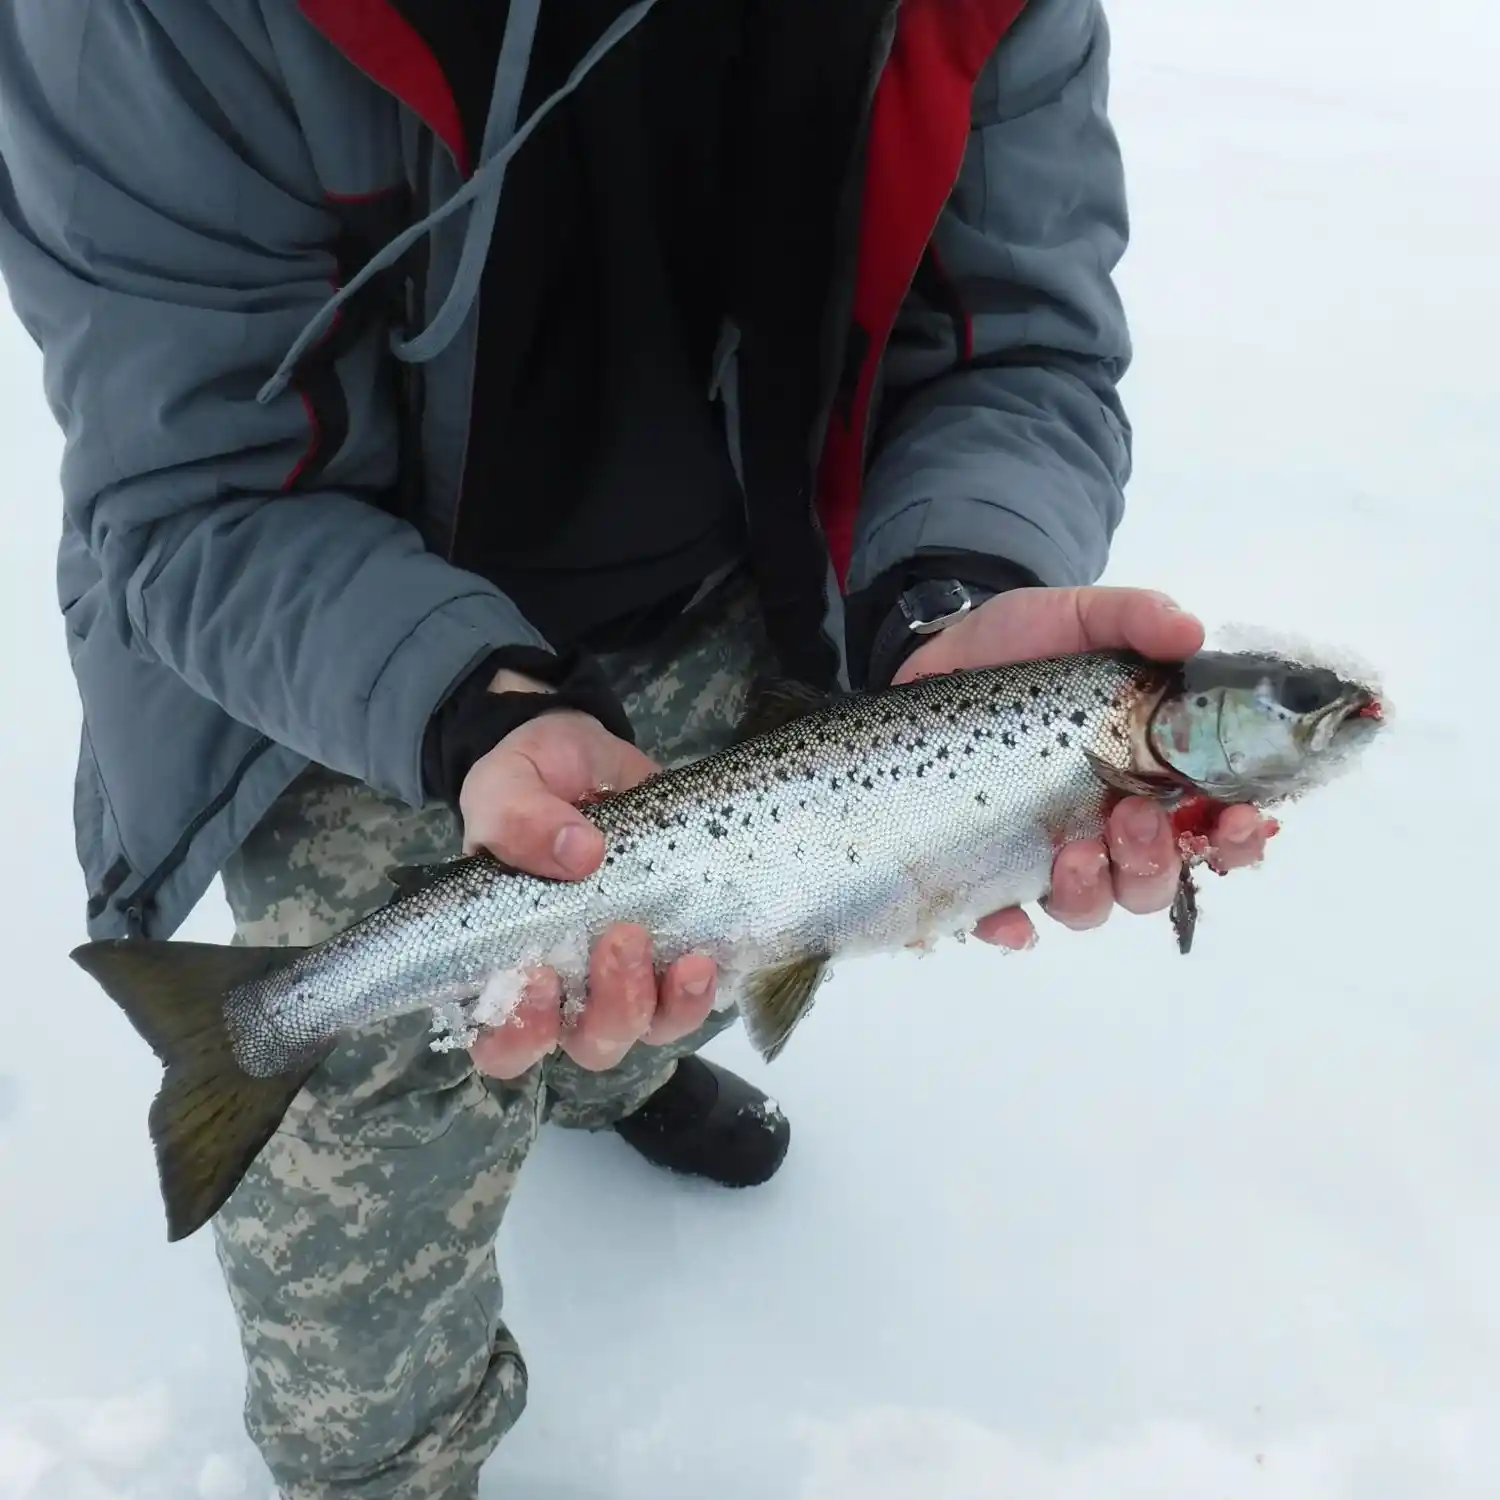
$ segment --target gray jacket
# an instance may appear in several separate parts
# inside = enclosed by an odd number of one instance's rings
[[[347,60],[290,0],[10,0],[0,11],[0,268],[19,316],[44,353],[46,397],[66,436],[58,589],[84,716],[74,812],[92,936],[174,931],[287,782],[313,760],[418,805],[423,729],[453,683],[495,646],[540,638],[496,587],[449,564],[431,544],[457,500],[465,449],[476,316],[462,256],[485,212],[455,213],[423,229],[428,266],[415,328],[449,309],[424,358],[419,526],[370,503],[396,484],[399,425],[389,326],[373,325],[337,358],[348,428],[310,492],[287,484],[309,447],[309,414],[294,386],[270,378],[329,297],[336,220],[328,205],[406,185],[424,216],[465,188],[461,167],[417,116]],[[881,365],[882,388],[915,388],[869,455],[847,580],[851,590],[925,548],[959,548],[1007,558],[1052,585],[1089,583],[1103,571],[1130,465],[1129,432],[1115,389],[1131,350],[1112,275],[1128,236],[1121,163],[1106,111],[1109,40],[1099,0],[1032,0],[979,76],[967,152],[933,242],[968,316],[973,348],[959,349],[961,324],[911,291]]]

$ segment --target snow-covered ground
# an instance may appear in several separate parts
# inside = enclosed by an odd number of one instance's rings
[[[769,1074],[731,1037],[715,1054],[772,1083],[796,1127],[793,1157],[772,1186],[746,1197],[701,1190],[655,1175],[615,1140],[548,1136],[527,1170],[501,1245],[511,1319],[532,1364],[531,1410],[493,1465],[486,1496],[560,1500],[1489,1500],[1500,1493],[1500,1009],[1485,970],[1497,900],[1488,779],[1496,741],[1500,435],[1495,415],[1500,158],[1492,90],[1500,21],[1482,1],[1116,0],[1116,115],[1130,158],[1136,241],[1124,276],[1140,352],[1127,392],[1140,439],[1131,510],[1109,576],[1170,589],[1214,623],[1247,620],[1345,643],[1380,664],[1402,716],[1369,770],[1296,811],[1265,870],[1210,886],[1199,949],[1178,960],[1164,922],[1124,918],[1087,937],[1049,930],[1037,952],[1007,959],[975,946],[847,969]],[[239,1430],[239,1354],[207,1238],[165,1246],[144,1122],[156,1064],[66,958],[82,921],[68,822],[76,708],[51,595],[57,440],[38,393],[35,355],[6,316],[0,327],[0,429],[7,538],[0,550],[0,774],[9,865],[0,912],[8,987],[0,1011],[0,1496],[5,1500],[265,1500],[270,1481]],[[226,934],[216,897],[183,935]]]

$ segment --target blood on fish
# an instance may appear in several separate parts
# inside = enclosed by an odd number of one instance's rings
[[[1184,798],[1171,813],[1171,821],[1178,848],[1184,856],[1199,858],[1209,863],[1216,852],[1211,836],[1226,805],[1203,794],[1193,794]]]
[[[1207,838],[1227,805],[1205,795],[1193,794],[1184,798],[1171,813],[1172,829],[1178,838]]]

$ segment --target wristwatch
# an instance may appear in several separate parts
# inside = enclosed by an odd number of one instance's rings
[[[955,578],[936,578],[914,581],[902,590],[878,631],[870,650],[870,677],[882,687],[887,684],[904,661],[927,638],[935,635],[965,617],[990,595],[990,590],[974,588]]]
[[[897,607],[909,633],[921,636],[933,635],[955,623],[974,609],[974,599],[968,587],[956,578],[920,580],[903,591],[898,597]]]

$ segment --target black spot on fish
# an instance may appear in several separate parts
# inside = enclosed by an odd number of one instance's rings
[[[1044,746],[1039,750],[1040,758],[1049,758],[1050,754],[1050,747]]]
[[[981,790],[975,794],[975,800],[978,805],[984,806],[988,805],[988,798],[986,793]]]
[[[1028,690],[1031,697],[1034,699],[1041,697],[1041,687],[1034,683],[1029,686]]]
[[[1068,748],[1070,744],[1070,738],[1067,732],[1059,732],[1058,739],[1059,745],[1064,748]]]
[[[1017,741],[1015,735],[1008,731],[1001,735],[1002,743],[1008,748],[1015,748]]]
[[[874,782],[872,776],[866,775],[863,779],[861,784],[865,790],[873,790]]]
[[[936,753],[937,760],[945,760],[949,758],[950,752],[948,746],[940,746]]]
[[[1086,712],[1081,709],[1077,709],[1069,716],[1072,722],[1077,726],[1081,728],[1085,725],[1087,717]]]

